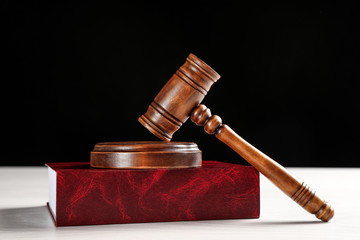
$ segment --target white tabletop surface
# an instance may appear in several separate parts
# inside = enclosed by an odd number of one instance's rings
[[[360,168],[288,168],[294,175],[311,186],[317,193],[328,201],[335,208],[335,217],[328,223],[323,223],[300,207],[269,182],[265,177],[261,176],[261,214],[260,219],[229,220],[193,221],[182,222],[127,224],[65,227],[55,227],[45,205],[48,200],[48,183],[46,167],[0,167],[0,239],[88,239],[130,239],[134,240],[147,239],[221,239],[288,239],[342,239],[360,239]]]

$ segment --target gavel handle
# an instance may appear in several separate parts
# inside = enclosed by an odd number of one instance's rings
[[[218,115],[211,116],[210,110],[205,105],[201,104],[192,111],[191,120],[198,125],[204,125],[204,128],[207,133],[211,134],[215,133],[216,137],[235,151],[279,188],[287,195],[310,213],[315,214],[318,219],[327,222],[334,216],[334,210],[328,203],[319,197],[304,183],[298,180],[282,166],[264,154],[246,141],[237,134],[228,126],[222,123],[221,119]]]

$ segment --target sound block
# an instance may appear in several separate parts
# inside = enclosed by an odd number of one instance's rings
[[[109,168],[132,169],[172,168],[186,168],[201,167],[202,161],[202,156],[201,152],[198,148],[197,144],[190,142],[174,142],[148,141],[135,141],[133,142],[105,142],[96,144],[92,152],[91,150],[90,163],[91,167],[96,168]]]

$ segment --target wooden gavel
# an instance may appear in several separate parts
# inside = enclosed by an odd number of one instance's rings
[[[319,197],[304,183],[298,180],[281,165],[264,154],[235,133],[230,127],[224,124],[219,116],[215,115],[212,116],[210,111],[205,105],[200,104],[210,88],[221,76],[192,53],[187,58],[185,63],[180,67],[161,90],[149,107],[146,113],[139,118],[140,123],[156,136],[165,141],[169,142],[173,135],[190,116],[192,121],[201,126],[204,126],[204,130],[209,134],[214,134],[217,138],[230,147],[247,161],[292,199],[309,212],[316,215],[317,218],[327,222],[334,216],[334,210],[328,203]]]

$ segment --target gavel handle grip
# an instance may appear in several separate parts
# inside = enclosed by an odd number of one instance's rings
[[[197,125],[205,125],[204,128],[206,132],[210,134],[215,133],[216,137],[231,148],[241,156],[272,182],[287,195],[310,213],[315,214],[318,219],[327,222],[334,216],[334,210],[328,203],[319,197],[304,183],[298,180],[281,165],[264,154],[246,141],[237,134],[228,126],[224,124],[221,124],[221,118],[216,115],[212,116],[209,110],[206,115],[204,108],[204,105],[200,105],[200,111],[199,107],[193,111],[191,118]]]
[[[329,204],[320,198],[305,184],[299,181],[282,166],[270,158],[254,147],[234,132],[231,128],[226,125],[222,125],[216,133],[216,137],[230,147],[247,161],[292,199],[309,212],[316,215],[317,218],[327,222],[333,217],[334,211]]]

